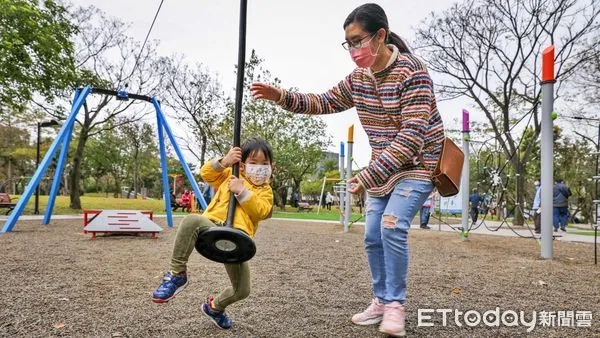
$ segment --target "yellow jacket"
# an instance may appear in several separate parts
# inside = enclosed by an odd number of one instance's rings
[[[253,185],[241,176],[243,180],[246,190],[236,197],[238,202],[234,214],[233,227],[242,230],[247,233],[250,237],[254,237],[258,226],[258,222],[268,218],[271,216],[273,205],[273,195],[272,190],[269,184],[258,186]],[[203,215],[217,223],[223,223],[226,221],[231,193],[228,186],[229,179],[232,174],[232,168],[227,168],[223,169],[217,159],[204,164],[201,168],[200,173],[203,180],[214,188],[216,193]]]

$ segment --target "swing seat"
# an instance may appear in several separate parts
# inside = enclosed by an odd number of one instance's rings
[[[220,226],[218,227],[213,227],[203,232],[199,235],[195,245],[196,250],[203,256],[210,260],[222,263],[241,263],[249,260],[256,254],[256,247],[254,241],[244,232],[238,229],[230,227]]]

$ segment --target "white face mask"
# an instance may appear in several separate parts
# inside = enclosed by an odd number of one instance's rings
[[[261,185],[265,184],[270,177],[272,172],[271,165],[245,164],[245,170],[244,175],[252,184],[257,185]]]

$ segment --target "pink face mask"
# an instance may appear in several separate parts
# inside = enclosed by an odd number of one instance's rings
[[[367,68],[371,67],[374,63],[376,59],[379,49],[381,45],[379,45],[375,54],[371,54],[370,43],[365,46],[360,48],[353,49],[355,48],[350,49],[350,54],[353,60],[358,66],[363,68]]]

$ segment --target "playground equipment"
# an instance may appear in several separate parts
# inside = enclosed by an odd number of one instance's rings
[[[334,191],[339,197],[340,223],[344,226],[344,232],[348,232],[350,225],[355,222],[350,221],[350,218],[352,210],[352,194],[348,193],[347,179],[352,178],[353,146],[353,139],[354,125],[351,125],[348,129],[348,141],[347,154],[344,154],[345,147],[344,142],[340,142],[339,168],[340,178],[330,178],[324,177],[320,194],[317,213],[319,215],[323,198],[325,186],[327,181],[332,181],[337,182],[334,186]],[[346,163],[344,163],[344,159],[346,159]]]
[[[352,177],[353,139],[354,125],[351,125],[348,130],[348,152],[346,170],[346,182]],[[351,194],[346,192],[345,197],[345,201],[344,220],[343,225],[344,223],[344,232],[348,232],[350,224],[350,217],[352,209],[351,202]]]
[[[546,207],[553,205],[553,133],[553,121],[552,117],[554,97],[554,83],[556,82],[554,71],[554,46],[552,44],[542,52],[542,109],[541,132],[541,203],[542,207],[541,218],[541,257],[547,259],[552,259],[553,253],[552,239],[553,229],[553,215],[552,208]]]
[[[94,239],[97,233],[112,234],[131,234],[148,233],[152,234],[152,238],[155,239],[157,233],[162,231],[162,228],[153,222],[153,211],[124,210],[84,210],[84,233],[91,233]],[[89,215],[94,215],[90,220]]]
[[[553,103],[554,97],[553,86],[556,81],[554,73],[554,46],[550,45],[542,53],[542,109],[541,132],[541,205],[552,205],[553,169],[553,121],[557,115],[553,110]],[[503,207],[504,211],[502,214],[503,222],[498,228],[492,229],[485,225],[485,219],[488,213],[495,206],[486,206],[485,216],[476,227],[469,227],[468,231],[473,230],[484,224],[489,231],[498,231],[504,224],[520,237],[537,239],[532,230],[528,227],[532,234],[531,236],[522,236],[509,225],[505,198],[507,190],[505,180],[508,182],[510,175],[503,172],[512,157],[517,156],[520,148],[520,142],[514,153],[502,165],[498,157],[498,167],[492,170],[493,165],[488,165],[489,158],[484,161],[484,169],[488,170],[486,180],[492,181],[492,204]],[[552,220],[552,208],[542,208],[541,219],[540,256],[545,259],[552,259],[552,243],[554,239],[561,236],[553,233]],[[525,214],[524,206],[517,202],[515,197],[515,210],[519,208],[521,213]],[[470,173],[468,169],[463,171],[463,179]],[[467,136],[465,143],[474,142]],[[496,138],[493,138],[484,142],[480,149],[489,141]],[[467,130],[463,124],[463,134]],[[463,229],[464,233],[464,214],[463,217]],[[519,174],[514,174],[516,180]],[[479,173],[479,160],[477,169]],[[530,121],[533,114],[530,114]],[[498,196],[493,195],[497,192]]]
[[[344,142],[340,142],[340,148],[339,169],[339,173],[340,181],[336,185],[335,189],[339,196],[340,223],[344,225],[344,231],[347,231],[344,222],[345,199],[344,197],[347,191],[345,173],[344,169],[345,165],[344,160],[345,157],[344,152]]]
[[[463,172],[461,185],[462,193],[462,228],[461,237],[463,241],[467,240],[468,236],[469,226],[469,213],[466,211],[469,210],[469,194],[470,190],[469,183],[470,179],[469,158],[469,147],[470,135],[469,114],[467,110],[463,109],[462,115],[463,121],[463,126],[462,130],[463,136],[463,151],[464,155]]]
[[[317,210],[317,214],[320,214],[320,211],[324,194],[325,190],[326,183],[329,181],[337,182],[341,180],[338,178],[329,178],[325,177],[324,176],[322,185],[321,190],[319,197],[319,201]]]
[[[211,260],[222,263],[239,263],[244,262],[252,258],[256,252],[256,247],[254,242],[247,234],[240,230],[233,227],[233,218],[237,202],[233,192],[230,196],[228,215],[225,226],[210,228],[199,235],[195,246],[197,251],[205,257]],[[240,147],[243,90],[244,76],[246,33],[247,0],[240,0],[239,42],[235,108],[234,129],[234,138],[233,143],[234,147]],[[239,178],[239,162],[233,166],[233,175]],[[196,195],[200,195],[198,191]]]
[[[174,178],[173,179],[173,188],[172,192],[176,195],[179,187],[183,187],[183,180],[181,179],[181,175],[177,174],[171,174],[167,176]]]
[[[83,87],[75,90],[72,108],[70,113],[64,122],[56,138],[45,155],[40,165],[26,187],[22,195],[1,231],[3,233],[12,231],[17,221],[48,168],[59,147],[61,149],[43,220],[43,224],[49,224],[64,168],[72,133],[78,112],[85,103],[88,94],[99,94],[115,96],[119,100],[125,101],[131,99],[149,102],[154,106],[156,113],[157,125],[161,163],[164,199],[168,226],[172,228],[173,224],[170,199],[164,133],[168,137],[190,183],[203,208],[207,208],[198,185],[177,144],[174,136],[161,109],[159,101],[154,97],[118,91],[88,87]]]

